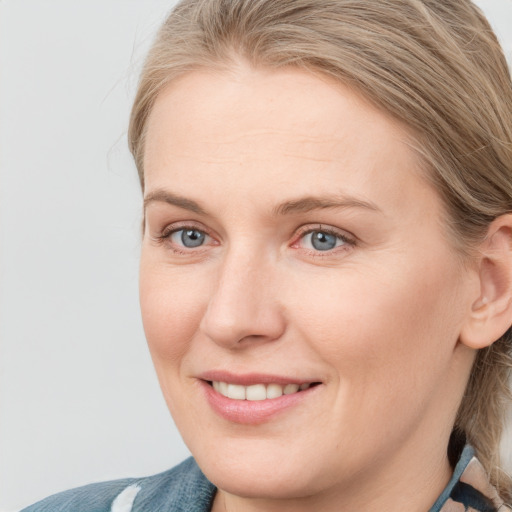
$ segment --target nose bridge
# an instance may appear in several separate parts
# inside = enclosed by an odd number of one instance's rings
[[[202,321],[202,330],[210,338],[217,343],[227,347],[236,346],[240,341],[250,338],[257,338],[261,340],[271,340],[279,337],[284,327],[282,315],[277,296],[273,292],[273,278],[277,268],[270,263],[263,252],[257,250],[253,247],[247,246],[227,250],[224,258],[219,267],[206,311]]]

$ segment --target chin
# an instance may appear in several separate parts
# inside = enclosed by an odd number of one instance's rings
[[[222,452],[220,450],[200,451],[196,460],[206,476],[215,486],[224,491],[237,496],[248,498],[273,499],[287,499],[300,498],[321,492],[330,478],[323,474],[321,469],[316,467],[316,461],[320,462],[321,456],[309,457],[305,454],[299,458],[297,447],[290,446],[286,449],[281,440],[279,449],[274,449],[272,441],[267,444],[271,446],[264,447],[250,439],[251,446],[244,448],[242,443],[227,443],[230,447]]]
[[[258,499],[271,499],[275,500],[300,498],[317,493],[319,488],[302,475],[300,475],[300,469],[291,470],[287,467],[278,469],[256,470],[247,463],[245,468],[232,468],[215,466],[211,471],[202,467],[203,471],[209,480],[217,487],[230,494],[245,498]]]

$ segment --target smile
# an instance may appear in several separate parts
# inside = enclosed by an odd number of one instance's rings
[[[200,385],[206,401],[215,413],[231,423],[255,425],[270,421],[279,415],[296,408],[305,406],[309,403],[319,403],[311,400],[320,393],[325,386],[323,381],[308,377],[298,378],[284,375],[261,373],[233,373],[222,370],[210,370],[196,376],[196,382]]]
[[[211,385],[218,393],[225,397],[235,400],[259,401],[278,398],[284,395],[289,395],[309,389],[315,383],[309,383],[297,384],[291,383],[283,385],[275,383],[265,384],[261,383],[247,386],[217,381],[212,381]]]

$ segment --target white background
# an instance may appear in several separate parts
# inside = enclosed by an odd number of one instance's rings
[[[0,512],[12,511],[59,490],[99,480],[151,474],[168,468],[188,455],[162,400],[147,352],[138,309],[137,276],[140,224],[140,194],[135,170],[126,146],[126,127],[140,63],[157,27],[174,2],[169,0],[0,0]],[[512,0],[480,0],[482,5],[512,58]]]

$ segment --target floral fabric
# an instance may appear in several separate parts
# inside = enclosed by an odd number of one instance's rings
[[[466,446],[455,469],[453,477],[430,512],[512,512],[511,508],[504,504],[503,500],[499,496],[494,487],[490,484],[485,470],[474,454],[473,450],[470,446]]]

